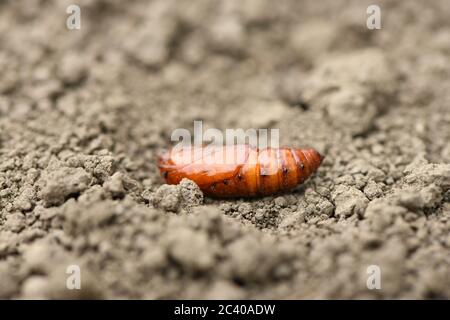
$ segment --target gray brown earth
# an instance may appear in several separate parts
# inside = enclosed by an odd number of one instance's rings
[[[82,22],[80,31],[66,29],[66,7],[74,1],[11,0],[0,3],[0,298],[14,298],[314,298],[450,298],[450,7],[447,1],[286,1],[254,0],[230,1],[159,1],[79,0]],[[203,120],[205,128],[280,128],[282,145],[315,147],[327,156],[316,175],[290,193],[255,199],[214,200],[204,197],[195,184],[186,180],[178,186],[164,185],[155,165],[157,152],[170,144],[170,134],[174,128],[192,129],[194,120]],[[382,30],[366,29],[367,5],[379,4],[382,12]],[[77,265],[81,267],[82,290],[66,289],[67,266]],[[369,265],[381,267],[381,289],[369,290],[367,284]]]

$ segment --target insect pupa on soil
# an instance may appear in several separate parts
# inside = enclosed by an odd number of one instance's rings
[[[158,159],[158,166],[162,176],[168,184],[177,184],[184,178],[194,181],[206,196],[223,198],[228,197],[241,197],[264,196],[292,189],[302,183],[318,169],[324,157],[314,149],[278,148],[266,148],[260,149],[247,145],[232,145],[228,146],[186,147],[169,150]]]

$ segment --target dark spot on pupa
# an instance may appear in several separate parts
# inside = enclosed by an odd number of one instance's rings
[[[169,172],[167,171],[163,171],[165,172],[162,172],[163,177],[166,178],[168,177]]]
[[[238,173],[237,177],[240,182],[242,179],[243,179],[242,174]],[[225,179],[224,182],[225,184]]]
[[[223,181],[224,185],[228,185],[229,184],[229,180],[228,179],[224,179]]]
[[[289,170],[285,167],[283,167],[282,170],[283,174],[286,175],[287,175]]]

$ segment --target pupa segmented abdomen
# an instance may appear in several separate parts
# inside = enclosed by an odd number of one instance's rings
[[[188,147],[173,149],[162,156],[157,163],[162,175],[168,184],[177,184],[184,178],[194,181],[206,195],[214,197],[240,197],[263,196],[289,190],[302,183],[317,170],[324,158],[314,149],[272,148],[257,149],[247,145],[230,146]]]

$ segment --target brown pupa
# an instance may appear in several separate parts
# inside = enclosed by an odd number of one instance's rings
[[[313,149],[279,148],[266,148],[260,149],[254,148],[249,145],[233,145],[229,146],[185,147],[171,150],[159,158],[158,166],[162,175],[168,184],[177,184],[184,178],[194,181],[206,196],[223,198],[228,197],[242,197],[265,196],[289,190],[302,183],[317,170],[323,160],[323,156]]]

